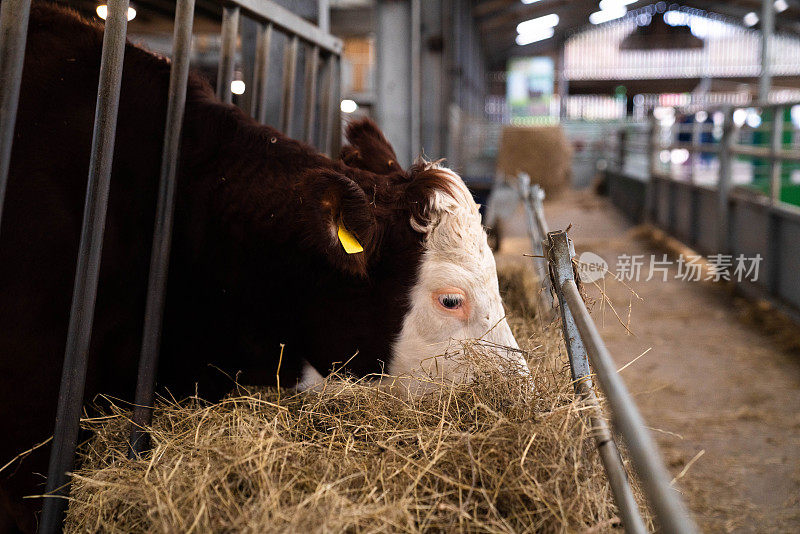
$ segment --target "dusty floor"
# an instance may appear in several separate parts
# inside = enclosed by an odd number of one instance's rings
[[[621,373],[648,423],[653,428],[669,470],[677,477],[695,459],[678,483],[703,532],[800,532],[800,354],[785,352],[774,339],[741,319],[741,309],[726,290],[711,283],[674,280],[677,268],[672,265],[666,282],[658,279],[627,282],[630,288],[608,277],[600,282],[624,322],[630,317],[630,335],[607,306],[604,310],[597,301],[592,311],[608,347],[620,366],[649,351]],[[662,251],[651,248],[610,204],[587,193],[570,193],[545,205],[546,217],[552,229],[563,229],[572,224],[570,232],[578,253],[589,250],[607,260],[610,272],[615,272],[619,255],[654,254],[661,260]],[[506,232],[501,252],[509,259],[530,251],[521,214]],[[599,297],[598,289],[589,285],[589,295]]]

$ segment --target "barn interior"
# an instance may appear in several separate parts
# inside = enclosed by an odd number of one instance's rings
[[[263,9],[278,5],[343,42],[335,102],[336,126],[358,117],[373,117],[394,147],[402,167],[421,157],[446,160],[472,190],[494,241],[498,263],[529,263],[541,250],[529,234],[529,184],[541,186],[544,196],[543,213],[552,230],[568,229],[599,330],[660,448],[668,470],[702,532],[791,532],[800,530],[800,196],[800,0],[656,1],[594,0],[270,0]],[[277,33],[269,43],[264,103],[257,102],[258,56],[264,25],[244,16],[238,26],[227,99],[294,137],[324,143],[307,128],[309,101],[301,89],[317,53],[304,45],[293,51],[293,81],[285,78],[292,39]],[[223,1],[195,0],[190,64],[217,86],[224,54]],[[132,0],[128,16],[128,39],[160,55],[171,56],[176,3],[170,0]],[[97,21],[107,17],[103,0],[55,0]],[[286,117],[287,82],[298,91]],[[701,262],[704,275],[687,275],[687,264]],[[585,271],[601,262],[601,276]]]

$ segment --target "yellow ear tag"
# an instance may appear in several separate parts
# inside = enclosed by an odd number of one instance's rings
[[[347,254],[353,254],[363,252],[363,248],[352,233],[345,229],[343,225],[339,222],[338,229],[338,237],[344,249]]]

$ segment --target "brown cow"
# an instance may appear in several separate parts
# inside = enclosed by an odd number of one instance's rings
[[[495,266],[475,204],[459,176],[435,164],[423,163],[401,170],[390,145],[369,120],[350,125],[342,161],[335,161],[216,100],[207,82],[192,74],[188,89],[158,384],[177,397],[196,392],[214,400],[232,387],[220,370],[246,384],[275,384],[281,344],[285,345],[280,373],[280,384],[311,387],[339,361],[354,375],[380,374],[465,378],[450,359],[435,365],[432,357],[443,354],[453,339],[478,338],[515,348],[499,295]],[[7,196],[0,234],[0,382],[0,465],[52,434],[84,202],[103,28],[53,5],[37,3],[32,9]],[[115,152],[86,391],[87,403],[100,392],[132,400],[139,351],[169,77],[169,61],[127,44]],[[49,448],[43,447],[0,472],[0,531],[33,531],[39,501],[20,497],[41,492]],[[364,251],[348,254],[338,234],[341,225],[354,236]],[[502,356],[525,365],[518,352],[510,351]]]

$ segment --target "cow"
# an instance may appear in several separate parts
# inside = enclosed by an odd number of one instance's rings
[[[207,81],[194,72],[189,79],[178,170],[174,226],[157,385],[177,398],[196,393],[210,400],[222,398],[233,386],[226,374],[244,384],[313,387],[337,366],[356,376],[460,379],[454,359],[431,363],[457,340],[480,338],[507,349],[496,354],[525,370],[525,363],[505,318],[494,261],[476,205],[460,177],[440,164],[421,160],[403,170],[390,144],[370,120],[355,121],[347,127],[348,144],[336,161],[217,100]],[[62,7],[40,2],[32,5],[7,194],[0,231],[0,428],[0,466],[52,434],[84,206],[103,28]],[[170,70],[169,60],[126,43],[117,132],[85,396],[88,404],[100,393],[132,401],[140,347]],[[41,493],[49,450],[44,445],[0,471],[0,531],[34,531],[38,501],[21,497]]]

